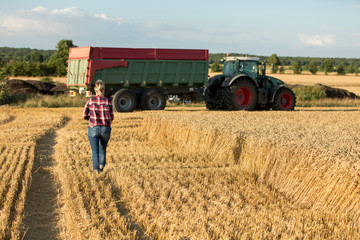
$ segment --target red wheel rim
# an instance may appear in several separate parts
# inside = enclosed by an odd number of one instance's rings
[[[293,99],[291,95],[292,94],[286,93],[285,93],[281,95],[280,100],[280,104],[283,109],[290,109],[293,103]]]
[[[253,96],[252,95],[251,90],[247,87],[241,87],[237,90],[236,95],[236,100],[238,105],[242,107],[244,107],[248,106],[251,102]]]

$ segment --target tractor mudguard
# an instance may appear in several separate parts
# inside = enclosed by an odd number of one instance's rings
[[[269,100],[270,98],[270,103],[273,103],[274,101],[275,96],[278,90],[286,86],[284,85],[278,85],[274,86],[273,88],[271,88],[269,97],[270,96]]]
[[[206,88],[210,88],[216,81],[220,81],[220,85],[221,83],[221,78],[225,78],[225,76],[223,75],[216,75],[210,78],[205,86]]]
[[[259,88],[259,85],[256,80],[255,80],[249,76],[245,74],[239,74],[232,78],[228,77],[222,84],[222,87],[228,87],[232,85],[233,83],[233,82],[242,77],[244,77],[250,80],[254,83],[257,88]]]

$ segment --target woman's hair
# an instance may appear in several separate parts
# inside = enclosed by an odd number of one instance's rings
[[[98,95],[103,95],[105,90],[105,84],[101,81],[103,80],[97,80],[94,87],[95,93]]]

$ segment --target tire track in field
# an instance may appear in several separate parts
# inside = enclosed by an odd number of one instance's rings
[[[56,180],[54,175],[53,168],[55,165],[55,160],[52,156],[53,152],[53,148],[56,143],[55,139],[56,137],[56,130],[65,126],[69,120],[66,116],[57,129],[48,131],[43,137],[38,140],[35,149],[35,156],[32,175],[31,185],[27,194],[25,205],[25,214],[23,223],[24,235],[24,239],[58,239],[59,231],[57,227],[57,222],[59,218],[56,210],[57,208],[57,199],[59,184]]]
[[[16,117],[12,115],[9,115],[8,117],[1,121],[0,120],[0,124],[5,124],[10,122],[14,120],[15,120]]]

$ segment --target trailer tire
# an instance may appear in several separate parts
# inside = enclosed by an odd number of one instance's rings
[[[112,103],[116,112],[133,112],[137,105],[136,96],[131,90],[127,89],[122,89],[118,91],[117,91],[113,97]]]
[[[147,89],[149,90],[145,90],[141,95],[140,100],[141,109],[146,110],[164,110],[166,103],[165,95],[160,91],[156,89]]]

